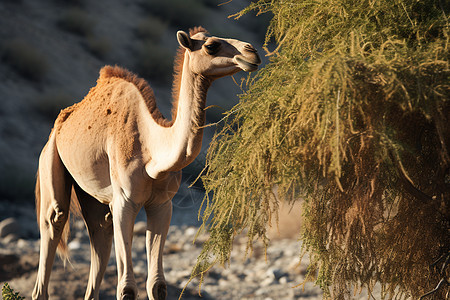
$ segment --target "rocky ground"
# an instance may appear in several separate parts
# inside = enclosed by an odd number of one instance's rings
[[[294,238],[278,238],[273,241],[267,251],[267,261],[262,246],[256,245],[251,256],[245,258],[245,237],[237,239],[231,258],[231,264],[226,268],[216,266],[210,271],[201,288],[201,298],[198,294],[198,280],[192,280],[181,299],[321,299],[321,290],[309,283],[303,288],[296,286],[303,281],[307,265],[307,259],[299,264],[299,242]],[[34,210],[31,205],[15,205],[5,202],[0,202],[0,216],[5,217],[0,223],[0,285],[7,281],[12,288],[28,298],[33,288],[37,270],[39,250],[39,242]],[[192,269],[201,250],[201,246],[206,237],[200,237],[197,241],[193,242],[198,227],[195,216],[197,208],[193,205],[188,208],[186,201],[182,202],[178,199],[174,199],[174,214],[165,249],[164,262],[165,275],[169,286],[168,291],[169,295],[168,299],[177,299],[188,280]],[[59,257],[55,261],[49,291],[52,299],[79,299],[83,298],[89,271],[90,256],[89,247],[89,239],[81,219],[73,221],[71,239],[69,245],[71,252],[71,264],[64,267]],[[139,287],[139,298],[146,299],[145,284],[146,275],[145,232],[145,223],[142,216],[138,216],[133,243],[134,270]],[[114,299],[117,280],[114,251],[112,251],[110,262],[102,284],[101,299]],[[192,216],[188,221],[187,215]]]

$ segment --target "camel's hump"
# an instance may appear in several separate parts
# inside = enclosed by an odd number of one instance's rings
[[[101,67],[99,79],[100,80],[111,78],[120,78],[132,83],[134,83],[136,86],[144,84],[147,85],[149,84],[143,79],[138,77],[137,75],[130,71],[117,65],[115,66],[114,66],[107,65],[102,68]]]
[[[103,80],[111,78],[119,78],[131,83],[135,85],[142,95],[146,101],[150,102],[150,107],[156,107],[154,101],[154,94],[152,89],[146,80],[137,76],[137,75],[130,71],[117,65],[115,66],[105,65],[100,71],[100,75],[97,84],[99,85]]]
[[[101,85],[106,80],[110,78],[119,78],[131,83],[138,89],[144,100],[150,112],[156,121],[161,125],[166,127],[170,125],[170,122],[166,120],[158,109],[156,105],[155,97],[152,89],[146,80],[137,76],[137,75],[130,71],[124,68],[118,66],[114,66],[106,65],[100,71],[100,75],[97,81],[97,85]]]

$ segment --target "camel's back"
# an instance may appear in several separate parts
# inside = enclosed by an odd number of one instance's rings
[[[127,123],[133,121],[130,117],[137,108],[139,101],[144,101],[150,112],[154,106],[156,109],[153,92],[146,82],[127,70],[117,67],[106,66],[102,68],[96,86],[93,87],[82,101],[61,111],[55,123],[54,129],[56,130],[58,146],[63,146],[64,141],[81,148],[84,143],[90,147],[103,146],[108,134],[112,132],[123,130]]]
[[[58,152],[65,166],[77,182],[89,193],[89,189],[98,189],[110,186],[109,165],[109,158],[111,145],[118,146],[125,150],[132,149],[136,146],[132,143],[136,140],[137,128],[136,124],[140,101],[145,101],[138,86],[130,80],[133,75],[125,70],[115,67],[106,67],[101,70],[97,85],[93,87],[82,101],[61,111],[55,123],[54,130]],[[94,185],[89,188],[89,184]]]
[[[56,131],[58,148],[63,148],[66,142],[73,147],[75,144],[78,149],[83,149],[83,145],[95,148],[104,144],[108,130],[111,125],[112,110],[117,112],[117,108],[115,109],[111,107],[113,97],[118,97],[114,94],[120,93],[117,89],[120,84],[120,80],[116,78],[110,78],[106,79],[101,77],[97,80],[97,85],[93,87],[82,101],[62,110],[55,122],[54,130]]]

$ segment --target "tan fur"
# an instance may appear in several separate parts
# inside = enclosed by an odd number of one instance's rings
[[[69,222],[66,222],[62,234],[61,238],[58,244],[57,250],[59,255],[63,261],[65,265],[68,260],[69,262],[69,250],[67,244],[68,239],[70,235],[70,227]],[[36,175],[35,198],[36,209],[37,223],[39,227],[40,221],[40,209],[41,205],[40,188],[39,171]],[[78,215],[80,215],[76,213],[81,210],[76,210],[76,205],[77,199],[71,201],[71,206],[73,202],[74,207],[73,211]],[[71,209],[72,212],[72,206]]]
[[[36,174],[35,194],[35,201],[36,211],[37,223],[39,227],[40,221],[40,208],[41,204],[40,189],[39,170]]]
[[[36,187],[36,204],[41,236],[41,251],[38,275],[32,299],[47,299],[47,289],[55,252],[57,247],[63,256],[68,254],[67,246],[69,210],[80,209],[89,231],[91,246],[91,268],[86,295],[87,299],[98,299],[100,285],[109,258],[113,236],[114,236],[118,275],[117,298],[135,299],[138,295],[132,267],[131,249],[134,220],[140,209],[144,208],[147,214],[147,253],[148,267],[147,292],[150,299],[165,299],[166,287],[162,265],[162,254],[172,212],[171,200],[177,191],[181,180],[181,170],[195,159],[201,149],[207,91],[213,81],[221,77],[231,75],[241,70],[254,71],[261,62],[252,45],[235,40],[210,37],[204,28],[198,27],[191,30],[190,35],[180,31],[176,35],[181,46],[175,62],[174,73],[172,119],[165,119],[157,107],[154,94],[148,83],[131,72],[118,66],[106,66],[101,69],[97,83],[81,102],[63,110],[58,117],[48,141],[40,156]],[[209,47],[213,42],[217,47],[213,52]]]
[[[138,77],[138,76],[127,70],[118,66],[104,66],[100,71],[100,76],[97,82],[98,86],[105,83],[102,81],[107,81],[111,78],[119,78],[131,83],[134,84],[139,91],[146,103],[149,110],[156,122],[160,125],[166,127],[170,127],[172,123],[165,119],[162,114],[157,107],[156,104],[154,93],[149,84],[143,79]]]
[[[176,119],[177,113],[177,102],[179,98],[181,83],[181,78],[185,55],[185,49],[180,46],[177,51],[174,61],[174,78],[172,86],[172,95],[173,99],[172,108],[172,118],[171,116],[172,121]],[[208,33],[207,30],[200,26],[189,30],[189,33],[191,37],[196,34],[200,32]]]

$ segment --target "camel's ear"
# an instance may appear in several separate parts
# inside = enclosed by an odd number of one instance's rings
[[[193,44],[192,40],[188,34],[186,32],[182,31],[178,31],[177,34],[177,39],[180,45],[181,46],[186,49],[191,50],[192,50],[193,46]]]

